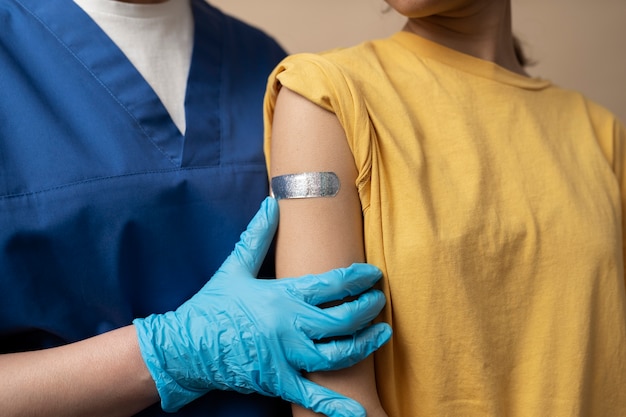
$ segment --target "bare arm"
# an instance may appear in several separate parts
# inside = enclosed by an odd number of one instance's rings
[[[319,273],[332,268],[347,266],[354,262],[364,262],[361,207],[355,184],[357,172],[344,132],[336,116],[315,105],[286,88],[282,88],[278,97],[274,116],[271,148],[270,173],[272,177],[280,175],[307,172],[332,171],[339,177],[341,186],[339,193],[332,197],[280,201],[280,225],[277,238],[276,267],[277,277],[296,276],[311,273]],[[353,398],[362,404],[370,417],[386,416],[380,405],[376,391],[372,358],[368,359],[348,370],[311,374],[310,379]],[[296,406],[294,416],[317,415]]]
[[[77,416],[130,416],[160,400],[153,380],[141,357],[134,326],[128,326],[89,339],[61,347],[29,352],[0,355],[0,402],[3,416],[11,417],[60,416],[66,417]]]
[[[274,199],[266,198],[229,257],[199,291],[175,310],[134,320],[132,325],[63,347],[31,352],[0,355],[0,402],[3,416],[64,416],[129,416],[160,400],[164,410],[173,412],[214,389],[256,392],[280,397],[334,417],[358,414],[361,410],[354,402],[304,379],[299,370],[340,369],[366,357],[390,338],[390,328],[381,323],[360,329],[379,313],[385,298],[378,292],[369,292],[348,304],[324,311],[312,305],[366,292],[381,277],[378,268],[361,264],[318,274],[278,281],[256,278],[278,225],[278,205]],[[314,339],[339,335],[353,335],[335,343],[316,344]],[[250,328],[258,330],[251,339]],[[299,317],[297,324],[289,317]]]

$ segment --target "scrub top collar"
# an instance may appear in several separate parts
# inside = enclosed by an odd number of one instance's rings
[[[220,21],[215,16],[216,10],[201,0],[191,1],[194,18],[194,46],[186,91],[185,106],[187,129],[184,136],[178,129],[157,95],[118,47],[82,9],[71,0],[42,1],[38,0],[16,0],[19,4],[44,26],[80,63],[134,121],[143,138],[151,142],[177,167],[191,165],[209,165],[218,163],[222,127],[219,116],[220,90],[219,85],[223,56],[221,41]],[[211,132],[212,140],[208,141],[205,132]],[[206,19],[201,24],[199,19]]]

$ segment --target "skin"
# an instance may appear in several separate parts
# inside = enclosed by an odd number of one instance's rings
[[[3,406],[3,416],[68,416],[108,416],[115,417],[130,416],[158,401],[159,397],[154,383],[141,357],[134,327],[128,326],[86,340],[55,348],[31,352],[0,355],[0,402]]]
[[[89,416],[117,417],[131,416],[160,400],[154,382],[142,359],[134,326],[131,325],[78,342],[55,348],[37,351],[0,355],[0,402],[3,416],[35,417],[40,416],[56,417]],[[127,0],[123,2],[141,4],[160,3],[166,0]]]
[[[409,18],[403,30],[417,34],[425,38],[461,52],[495,63],[513,72],[523,75],[527,75],[515,56],[511,17],[511,7],[510,0],[444,0],[440,1],[426,0],[387,0],[388,4],[402,14]]]
[[[271,153],[271,176],[297,172],[332,171],[339,177],[341,188],[336,197],[296,200],[280,200],[280,225],[277,236],[276,259],[276,277],[298,276],[293,274],[323,272],[328,266],[339,267],[347,266],[354,262],[364,262],[364,254],[360,203],[354,185],[357,173],[343,130],[335,115],[322,109],[284,87],[279,94],[275,112]],[[310,374],[309,378],[318,383],[329,387],[360,402],[367,409],[368,417],[386,417],[378,399],[374,379],[373,361],[371,357],[351,368],[343,371]],[[294,405],[294,416],[319,415]],[[329,217],[327,213],[338,213]]]
[[[361,207],[355,182],[357,173],[344,131],[335,115],[326,111],[286,88],[282,88],[277,99],[273,121],[270,157],[270,176],[275,176],[300,172],[333,171],[339,176],[341,184],[340,192],[336,197],[298,200],[280,200],[281,221],[276,243],[277,256],[276,260],[277,276],[282,277],[317,272],[364,260]],[[493,62],[515,73],[526,75],[515,55],[511,22],[511,0],[387,0],[387,4],[408,18],[403,29],[463,53]],[[372,359],[348,370],[308,375],[312,380],[354,398],[366,407],[368,417],[386,417],[377,395]],[[294,406],[294,417],[317,415],[309,411]]]
[[[128,326],[86,340],[61,347],[33,352],[0,355],[0,401],[5,416],[103,416],[112,417],[130,416],[160,400],[155,385],[142,359],[133,326]],[[519,73],[524,73],[512,60],[512,36],[507,29],[510,25],[510,17],[506,20],[508,1],[451,1],[433,0],[429,1],[389,0],[390,5],[411,18],[404,29],[477,57],[490,60]],[[360,208],[353,192],[347,185],[353,184],[356,173],[350,156],[342,152],[332,152],[327,169],[339,173],[344,190],[335,200],[308,204],[305,210],[310,219],[333,207],[343,209],[345,224],[330,223],[311,231],[312,236],[335,236],[325,250],[325,261],[316,263],[309,251],[319,249],[294,246],[292,250],[300,252],[300,257],[288,262],[287,242],[298,241],[291,231],[303,212],[289,201],[281,203],[281,236],[278,262],[283,276],[321,271],[363,260],[362,238],[360,234]],[[307,121],[307,135],[325,137],[333,143],[345,143],[345,138],[335,116],[314,106],[285,89],[280,96],[277,111],[275,146],[284,141],[279,138],[294,127],[286,124],[284,133],[280,133],[280,118],[296,114]],[[310,377],[357,399],[368,409],[368,417],[385,417],[375,391],[373,366],[370,360],[346,371],[316,375]],[[278,151],[273,150],[272,175],[295,172]],[[127,0],[123,2],[141,4],[160,3],[165,0]],[[288,157],[297,150],[285,146],[284,153]],[[311,414],[301,409],[295,411],[297,416]],[[444,6],[450,9],[439,12]],[[473,3],[484,5],[482,9]],[[308,120],[303,114],[311,114]]]

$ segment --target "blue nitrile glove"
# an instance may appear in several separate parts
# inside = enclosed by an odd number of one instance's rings
[[[357,402],[311,382],[302,376],[300,371],[321,371],[348,367],[363,359],[388,341],[392,333],[388,324],[367,325],[383,308],[385,301],[382,292],[369,289],[382,276],[378,269],[364,263],[322,274],[279,280],[260,280],[255,278],[270,245],[278,223],[278,205],[274,199],[268,197],[241,237],[233,252],[216,273],[200,291],[175,311],[134,320],[142,355],[156,383],[163,410],[173,412],[212,389],[233,390],[244,393],[256,392],[270,396],[279,396],[287,400],[331,417],[365,416],[365,410]],[[322,310],[317,305],[360,294],[356,300]],[[331,341],[319,341],[334,336],[352,336]]]

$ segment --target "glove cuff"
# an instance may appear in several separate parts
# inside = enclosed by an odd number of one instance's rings
[[[155,383],[161,402],[162,409],[166,412],[172,413],[177,411],[185,405],[205,394],[206,390],[199,391],[195,390],[190,390],[182,386],[166,371],[167,359],[161,346],[163,346],[159,332],[153,329],[162,329],[163,315],[156,315],[154,314],[143,319],[139,318],[134,320],[133,324],[136,330],[141,354],[144,361]],[[173,346],[166,346],[171,349]]]

